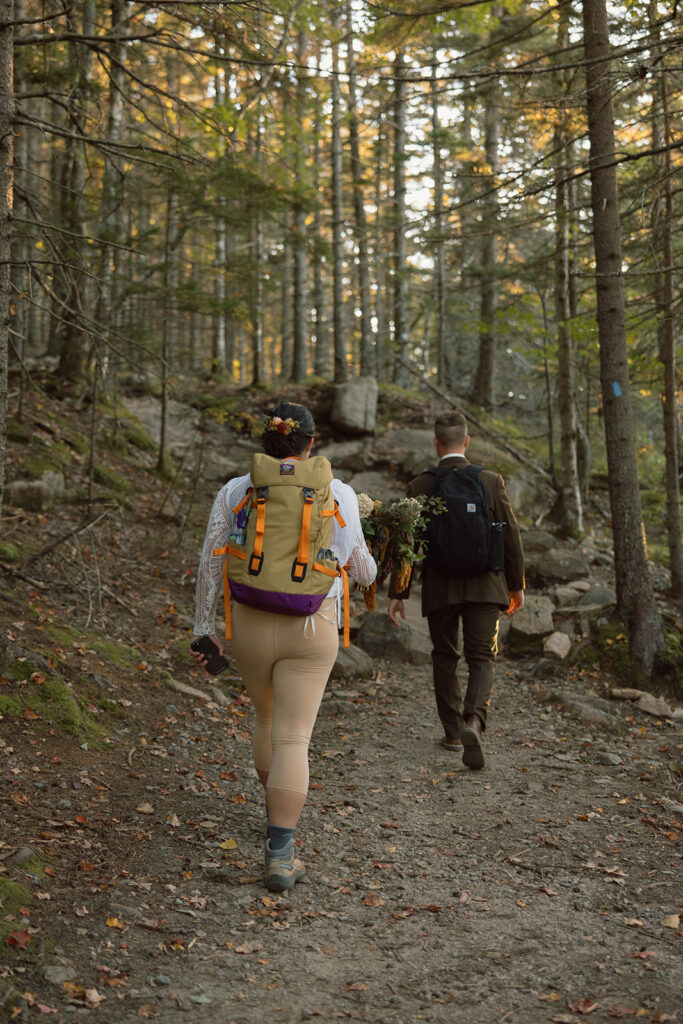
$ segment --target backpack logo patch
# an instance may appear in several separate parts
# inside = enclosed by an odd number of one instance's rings
[[[466,511],[469,513],[475,513],[477,509],[476,508],[476,504],[472,503],[467,503],[466,507]]]
[[[280,475],[285,476],[295,476],[295,467],[294,463],[282,462],[280,465]]]

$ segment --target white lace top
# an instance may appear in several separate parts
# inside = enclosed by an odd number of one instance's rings
[[[222,570],[223,556],[213,556],[213,550],[227,545],[229,536],[236,523],[232,509],[241,502],[252,482],[248,474],[229,481],[217,494],[210,514],[197,575],[194,635],[215,635],[215,614],[217,601],[222,589]],[[377,574],[377,567],[363,537],[356,494],[350,486],[335,478],[332,482],[332,492],[339,505],[340,513],[346,525],[343,529],[333,517],[330,546],[341,565],[348,565],[348,574],[363,586],[371,585]],[[337,599],[337,619],[340,623],[342,584],[341,578],[335,578],[328,595]]]

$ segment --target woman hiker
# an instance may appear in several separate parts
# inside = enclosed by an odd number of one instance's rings
[[[223,645],[215,633],[215,609],[223,577],[223,562],[227,557],[233,603],[231,612],[226,597],[226,615],[231,617],[232,653],[254,708],[253,757],[256,771],[265,790],[268,825],[265,852],[265,884],[271,892],[290,890],[306,871],[295,855],[295,832],[307,795],[309,778],[308,753],[310,739],[329,674],[337,656],[342,597],[349,592],[340,566],[360,585],[370,586],[378,570],[363,537],[356,494],[351,487],[332,477],[328,461],[320,456],[309,460],[315,436],[314,420],[307,406],[283,402],[274,409],[262,434],[263,455],[254,455],[250,474],[233,479],[220,489],[211,510],[197,576],[195,636],[210,636],[222,654]],[[256,590],[262,568],[273,577],[277,570],[275,533],[269,534],[281,520],[292,518],[292,529],[299,540],[290,579],[307,576],[319,593],[316,611],[296,594],[275,593],[278,610],[272,610],[271,593]],[[308,558],[306,540],[317,522],[328,544]],[[294,501],[294,490],[299,510],[290,514],[275,505],[281,494]],[[311,505],[306,530],[302,524],[301,493],[304,506]],[[191,651],[196,664],[206,666],[206,658],[201,652]],[[310,487],[278,487],[300,479]],[[296,584],[282,577],[282,589],[296,590]],[[322,519],[315,520],[317,506]]]

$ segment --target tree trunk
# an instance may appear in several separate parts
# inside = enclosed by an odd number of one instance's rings
[[[436,323],[436,335],[435,339],[436,353],[437,382],[443,387],[448,385],[447,360],[446,311],[447,300],[446,291],[447,286],[446,275],[445,240],[443,222],[443,200],[444,184],[443,163],[441,155],[442,132],[439,115],[438,78],[439,69],[437,48],[433,49],[433,74],[431,84],[432,124],[432,148],[434,195],[434,237],[433,250],[434,272],[434,300]]]
[[[375,175],[374,198],[375,207],[374,244],[374,264],[375,282],[376,354],[377,376],[379,381],[386,381],[390,379],[390,368],[388,363],[389,337],[389,329],[386,298],[387,282],[384,238],[385,228],[384,219],[381,212],[384,204],[383,178],[385,133],[381,113],[378,125],[375,152]]]
[[[20,367],[19,393],[15,417],[19,422],[23,417],[23,402],[27,378],[26,369],[28,314],[29,307],[31,239],[27,223],[21,223],[27,219],[28,207],[26,200],[29,189],[29,136],[34,130],[26,125],[16,135],[14,142],[13,176],[14,188],[12,217],[17,227],[12,233],[11,248],[11,274],[10,327],[9,351],[15,351]],[[26,56],[20,47],[14,63],[13,91],[16,96],[25,92],[25,66]],[[18,23],[25,18],[24,0],[14,0],[14,17]],[[21,29],[17,24],[16,33],[20,33]]]
[[[14,5],[13,0],[0,0],[0,518],[2,514],[4,492],[8,398],[8,362],[10,306],[11,209],[13,182],[14,100],[12,81],[13,61],[13,33]]]
[[[118,252],[113,243],[121,241],[122,231],[122,206],[121,185],[124,175],[117,156],[110,152],[106,154],[102,183],[102,213],[99,230],[101,245],[99,296],[95,318],[103,335],[113,333],[119,312],[116,296]],[[114,145],[122,140],[124,125],[125,45],[121,38],[128,15],[126,0],[111,0],[110,9],[111,13],[109,79],[107,126],[107,138]],[[100,362],[103,379],[107,379],[110,370],[111,352],[103,352]]]
[[[485,147],[488,172],[485,176],[486,193],[482,200],[484,238],[481,253],[479,353],[471,399],[486,410],[492,410],[495,399],[496,342],[495,324],[497,301],[497,263],[499,206],[496,188],[499,164],[499,120],[500,86],[496,79],[492,78],[486,91],[485,100]]]
[[[293,305],[294,258],[291,221],[290,223],[291,212],[287,211],[285,215],[285,236],[283,242],[281,269],[281,313],[280,362],[279,375],[282,380],[293,380],[292,369]]]
[[[59,343],[60,358],[57,373],[63,379],[77,381],[85,374],[89,337],[84,327],[83,315],[87,307],[86,292],[87,287],[84,199],[86,168],[84,142],[78,136],[85,135],[85,105],[92,59],[92,50],[73,37],[68,43],[69,63],[72,77],[67,105],[69,133],[66,140],[62,167],[61,226],[69,233],[61,238],[62,265],[57,272],[63,276],[63,291],[64,306],[56,311],[63,319]],[[83,35],[93,35],[95,28],[95,0],[84,0],[81,28]],[[67,9],[66,16],[67,31],[78,35],[78,27],[74,19],[72,9]]]
[[[363,171],[361,163],[356,88],[356,77],[354,57],[354,39],[352,5],[351,0],[346,0],[348,100],[349,149],[350,148],[356,244],[358,256],[358,272],[360,303],[360,372],[362,376],[376,376],[376,352],[373,338],[367,220],[365,210],[363,187]]]
[[[394,150],[393,159],[394,181],[393,213],[394,221],[394,347],[397,357],[394,364],[394,382],[401,387],[408,387],[410,382],[407,366],[410,360],[410,343],[408,326],[406,216],[406,190],[405,173],[406,151],[406,75],[405,56],[403,50],[398,50],[395,62],[394,133]]]
[[[304,68],[307,41],[305,32],[300,31],[298,36],[296,100],[297,117],[296,122],[297,137],[295,158],[296,174],[296,196],[294,208],[294,298],[293,325],[293,353],[291,373],[293,381],[303,380],[307,373],[307,306],[308,298],[306,210],[304,200],[306,189],[306,110],[307,78]]]
[[[344,310],[343,243],[344,216],[343,209],[343,162],[341,128],[342,115],[337,34],[338,12],[333,8],[332,18],[333,26],[332,59],[332,182],[333,238],[333,324],[334,346],[334,383],[344,382],[348,376]]]
[[[319,240],[323,238],[323,220],[321,212],[324,204],[323,199],[324,190],[321,186],[321,159],[322,105],[318,87],[316,87],[315,100],[313,151],[315,204],[313,228],[313,235],[316,247],[313,254],[313,304],[315,312],[314,329],[315,333],[314,372],[319,378],[328,379],[331,369],[331,356],[324,274],[325,263],[317,247]]]
[[[583,0],[584,49],[586,62],[586,98],[590,146],[591,199],[596,267],[597,315],[600,355],[600,371],[614,545],[618,612],[628,626],[630,655],[648,679],[652,674],[655,657],[663,644],[660,618],[655,602],[647,564],[633,429],[628,356],[626,342],[621,236],[615,160],[614,125],[610,79],[610,44],[605,0]]]
[[[658,325],[658,349],[663,368],[663,388],[661,396],[665,445],[667,529],[672,593],[679,598],[683,596],[683,551],[682,547],[676,375],[676,349],[674,335],[674,302],[672,225],[674,221],[671,151],[672,137],[668,90],[668,79],[665,54],[661,54],[659,77],[659,94],[653,98],[653,149],[664,149],[664,153],[656,159],[658,178],[652,212],[653,248],[658,258],[654,286]],[[651,26],[658,49],[660,43],[656,4],[651,2],[650,13]]]
[[[556,154],[555,227],[556,248],[555,253],[555,318],[557,326],[558,356],[558,385],[561,440],[560,452],[561,464],[561,530],[566,537],[583,532],[583,510],[578,469],[576,407],[575,403],[576,377],[574,345],[570,329],[570,258],[569,247],[570,217],[568,175],[569,169],[567,146],[569,117],[565,101],[570,86],[566,70],[555,74],[555,88],[558,106],[552,146]],[[569,4],[560,5],[557,42],[558,52],[563,55],[569,44]]]

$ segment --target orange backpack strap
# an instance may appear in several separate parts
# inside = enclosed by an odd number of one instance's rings
[[[243,509],[245,508],[248,503],[250,499],[253,488],[249,487],[244,498],[239,504],[232,509],[233,514],[236,515]]]
[[[311,517],[314,499],[314,491],[306,486],[303,490],[303,502],[301,528],[297,556],[292,565],[291,577],[294,582],[302,582],[305,578],[309,560],[310,532]]]
[[[225,631],[225,639],[229,642],[232,638],[231,621],[231,614],[230,591],[227,567],[227,558],[223,564],[223,579],[224,601]]]
[[[257,513],[254,543],[254,549],[249,562],[249,575],[257,575],[260,573],[263,563],[263,545],[265,529],[266,513],[266,504],[267,488],[263,487],[258,490],[256,503]]]
[[[225,622],[225,640],[231,640],[231,617],[230,592],[227,565],[227,559],[228,558],[224,558],[222,569]],[[212,554],[216,556],[224,555],[230,552],[244,558],[241,552],[233,550],[229,544],[221,548],[213,549]]]
[[[343,646],[347,649],[350,645],[350,620],[349,609],[350,605],[349,596],[349,584],[347,571],[349,563],[344,566],[339,566],[338,570],[333,570],[322,564],[314,562],[313,568],[331,577],[341,577],[343,590]]]
[[[343,528],[347,525],[341,514],[338,503],[335,498],[334,509],[332,510],[323,510],[320,515],[325,518],[333,516],[337,521],[340,527]]]
[[[340,567],[340,571],[342,579],[343,591],[343,644],[344,648],[350,647],[350,640],[349,589],[348,570],[349,562],[345,566]]]

